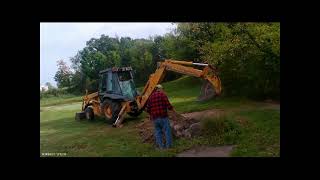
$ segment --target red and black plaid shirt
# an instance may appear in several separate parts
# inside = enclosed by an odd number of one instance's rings
[[[163,92],[160,91],[156,91],[152,93],[148,100],[146,108],[147,111],[150,115],[152,120],[159,118],[168,117],[167,110],[167,109],[172,110],[173,108],[169,101],[167,97]]]

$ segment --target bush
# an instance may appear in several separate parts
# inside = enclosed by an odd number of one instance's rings
[[[224,116],[223,118],[207,119],[203,120],[203,122],[204,132],[203,130],[204,135],[211,136],[219,136],[223,134],[226,128],[226,124],[225,122],[226,120]]]
[[[279,100],[280,96],[280,23],[179,23],[177,29],[181,36],[190,40],[199,52],[199,58],[203,61],[207,61],[211,64],[216,66],[219,70],[219,74],[222,82],[223,91],[226,96],[243,96],[258,100],[267,99],[269,98]]]
[[[235,144],[241,131],[241,128],[236,121],[226,116],[218,116],[220,117],[204,119],[202,122],[203,131],[202,132],[202,136],[208,139],[208,143],[212,145],[218,145]]]
[[[44,98],[57,97],[65,95],[70,94],[68,88],[53,88],[49,89],[50,90],[43,92],[44,91],[40,91],[40,99]]]

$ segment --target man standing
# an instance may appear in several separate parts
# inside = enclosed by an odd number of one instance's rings
[[[163,90],[163,88],[159,83],[156,87],[155,91],[151,94],[148,100],[146,108],[147,111],[150,115],[150,117],[154,124],[155,130],[155,134],[156,142],[159,148],[161,149],[166,148],[170,148],[172,144],[172,140],[170,124],[168,116],[167,110],[173,110],[173,108]],[[166,141],[166,145],[163,144],[162,139],[163,131],[164,129]]]

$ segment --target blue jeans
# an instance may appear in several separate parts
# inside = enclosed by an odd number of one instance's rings
[[[159,148],[169,148],[171,147],[172,143],[171,129],[170,124],[168,117],[164,117],[166,118],[158,118],[154,120],[155,132],[155,134],[156,142]],[[166,146],[164,147],[164,145],[162,141],[163,131],[161,130],[164,130],[166,141]]]

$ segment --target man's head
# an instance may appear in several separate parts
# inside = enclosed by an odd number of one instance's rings
[[[163,91],[163,88],[161,84],[157,84],[156,86],[156,90],[159,91]]]

